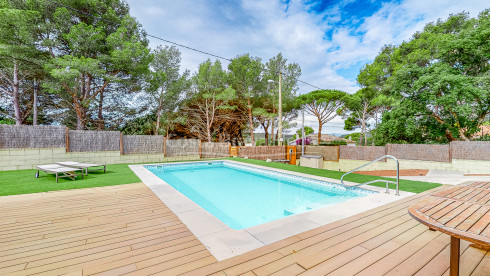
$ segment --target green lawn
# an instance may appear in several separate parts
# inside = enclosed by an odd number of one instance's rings
[[[99,172],[91,172],[82,181],[80,176],[75,182],[66,178],[62,178],[56,183],[54,174],[46,174],[40,171],[40,178],[35,178],[36,170],[29,170],[7,171],[0,172],[0,196],[21,194],[36,193],[50,191],[84,188],[107,186],[125,184],[136,183],[141,181],[131,170],[127,164],[107,165],[107,173]],[[228,158],[231,160],[258,165],[314,175],[336,179],[340,179],[342,172],[309,168],[277,163],[269,163],[259,160],[236,158]],[[400,180],[400,190],[418,193],[440,186],[440,184],[416,181]],[[351,174],[345,178],[345,180],[360,183],[366,182],[380,177]],[[381,187],[385,187],[384,183],[372,184]],[[395,185],[389,185],[393,189]]]
[[[270,163],[260,160],[237,158],[228,158],[228,159],[241,162],[286,170],[291,171],[308,174],[340,180],[341,177],[345,172],[311,168],[272,162]],[[415,193],[419,193],[428,190],[441,186],[442,184],[417,181],[404,180],[400,179],[399,188],[402,191],[406,191]],[[377,179],[387,179],[394,180],[394,178],[390,178],[355,174],[349,174],[344,179],[345,181],[349,181],[357,183],[362,183]],[[369,185],[386,188],[386,185],[383,181]],[[391,183],[389,188],[393,189],[397,186]]]
[[[57,184],[54,174],[47,174],[41,171],[39,179],[34,177],[37,170],[28,170],[8,171],[0,172],[0,196],[9,195],[35,193],[50,191],[61,190],[107,186],[142,182],[131,170],[127,164],[117,164],[113,165],[107,165],[107,171],[105,174],[101,171],[89,172],[88,176],[84,176],[83,181],[79,175],[75,181],[68,178],[60,178]]]

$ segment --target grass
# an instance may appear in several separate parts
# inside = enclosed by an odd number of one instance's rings
[[[91,172],[82,181],[80,176],[74,181],[67,178],[62,178],[56,183],[54,174],[48,174],[40,172],[40,178],[35,178],[36,170],[29,170],[7,171],[0,172],[0,196],[24,194],[52,191],[85,188],[108,186],[142,182],[132,171],[127,164],[115,164],[107,166],[107,171],[105,174],[101,171]],[[343,172],[310,168],[278,163],[268,163],[264,161],[258,160],[238,158],[227,158],[230,160],[259,165],[302,173],[331,178],[338,179],[342,176]],[[418,181],[400,180],[399,190],[418,193],[440,186],[441,184]],[[345,180],[358,183],[361,183],[380,178],[376,176],[371,176],[352,174],[346,177]],[[372,184],[372,186],[385,187],[385,183],[381,183]],[[394,189],[395,185],[390,183],[390,188]]]
[[[57,184],[54,174],[47,174],[41,171],[39,179],[34,177],[37,170],[26,170],[8,171],[0,172],[0,196],[22,194],[45,192],[50,191],[74,189],[96,187],[135,183],[142,182],[132,171],[127,164],[117,164],[113,165],[107,165],[107,171],[105,174],[101,171],[89,172],[88,176],[84,176],[83,181],[79,175],[75,181],[68,178],[60,178]]]
[[[346,172],[333,171],[331,170],[311,168],[279,163],[270,162],[270,163],[260,160],[237,158],[227,158],[230,160],[246,163],[260,165],[262,166],[280,169],[296,172],[303,173],[340,180],[341,176]],[[413,181],[400,179],[399,188],[402,191],[418,193],[441,186],[441,184],[418,181]],[[358,183],[362,183],[377,179],[382,179],[395,180],[392,178],[355,174],[349,174],[343,180]],[[369,185],[386,188],[386,184],[383,182],[377,182]],[[397,185],[389,183],[390,189],[395,189]]]

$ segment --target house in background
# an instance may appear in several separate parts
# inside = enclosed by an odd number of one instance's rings
[[[482,125],[481,124],[480,129],[477,133],[474,134],[473,138],[479,138],[483,136],[487,136],[490,135],[490,125]]]
[[[325,134],[321,134],[321,142],[324,143],[329,143],[333,141],[343,141],[347,143],[347,146],[355,146],[356,144],[356,142],[354,141],[339,137],[333,135]],[[318,145],[318,134],[313,133],[306,136],[311,139],[311,145]]]

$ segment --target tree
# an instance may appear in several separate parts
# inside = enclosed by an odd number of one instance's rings
[[[345,92],[337,90],[316,90],[309,93],[301,95],[296,98],[296,102],[297,106],[301,108],[306,110],[310,114],[316,116],[319,124],[318,137],[318,143],[322,142],[321,141],[321,133],[323,125],[328,122],[334,118],[339,114],[342,109],[344,105],[344,101],[346,94]]]
[[[118,0],[82,1],[72,0],[62,3],[75,9],[85,11],[80,13],[61,6],[45,7],[45,27],[43,35],[43,43],[51,54],[51,61],[44,67],[55,80],[48,85],[52,92],[59,93],[65,100],[69,100],[77,118],[77,129],[85,129],[89,118],[90,105],[94,104],[100,107],[103,103],[104,93],[109,91],[110,84],[129,86],[148,72],[148,65],[151,59],[144,32],[134,18],[129,16],[129,9],[126,3]],[[103,124],[102,112],[99,112],[99,122]],[[120,93],[118,88],[110,92]],[[99,103],[95,103],[98,98]]]
[[[390,98],[369,87],[361,89],[352,95],[346,95],[345,100],[345,108],[342,113],[348,117],[345,121],[344,130],[352,130],[358,127],[361,127],[361,135],[359,139],[359,145],[362,145],[362,141],[364,137],[364,145],[367,145],[367,130],[369,126],[368,121],[369,120],[375,117],[376,125],[377,127],[377,112],[381,109],[392,104]]]
[[[293,135],[293,140],[294,140],[302,138],[302,128],[301,128],[297,130],[295,135]],[[314,133],[314,129],[308,126],[304,126],[305,136],[309,135],[310,134]]]
[[[262,75],[263,65],[260,58],[254,57],[250,57],[248,53],[233,59],[228,66],[229,74],[229,82],[234,90],[236,91],[238,99],[240,99],[247,108],[248,125],[253,146],[255,145],[254,134],[254,129],[253,110],[256,106],[260,97],[260,93],[264,93],[265,89],[265,82]]]
[[[383,133],[387,137],[401,137],[394,127],[397,119],[409,120],[415,131],[409,131],[410,135],[403,135],[409,142],[416,141],[423,141],[450,142],[458,139],[469,140],[478,131],[478,127],[490,112],[490,78],[489,74],[490,50],[489,40],[490,18],[490,10],[486,9],[476,18],[469,18],[467,13],[452,15],[445,21],[441,20],[427,24],[423,30],[414,34],[411,40],[395,47],[390,55],[390,60],[392,71],[384,83],[384,91],[390,91],[390,95],[399,99],[400,103],[396,108],[384,114],[382,122],[382,130],[396,133]],[[410,113],[411,118],[402,118]]]
[[[222,68],[220,61],[216,60],[213,64],[209,59],[205,62],[200,64],[198,72],[193,78],[195,91],[183,110],[186,116],[188,126],[192,132],[196,132],[201,139],[205,138],[208,142],[212,142],[213,127],[217,119],[226,115],[226,110],[233,110],[237,107],[231,103],[236,97],[235,90],[226,84],[226,73]]]
[[[278,129],[274,136],[275,124],[275,119],[277,115],[277,111],[279,106],[278,101],[279,97],[278,92],[278,81],[279,73],[282,73],[281,87],[282,101],[282,107],[283,115],[282,122],[277,122],[277,124],[282,124],[283,130],[293,126],[290,122],[294,120],[298,115],[295,109],[295,99],[298,88],[297,83],[301,73],[301,69],[298,63],[288,63],[280,52],[266,63],[264,73],[264,79],[269,80],[273,80],[272,84],[268,85],[267,93],[263,95],[262,106],[270,115],[270,122],[273,144],[276,139],[273,137],[278,135]]]
[[[21,104],[22,98],[30,98],[26,91],[30,88],[38,88],[31,83],[42,65],[43,53],[37,49],[36,45],[39,20],[40,17],[39,12],[27,9],[26,4],[20,1],[0,1],[0,94],[10,99],[12,106],[16,125],[21,125],[26,119],[32,108],[22,114],[23,105]],[[36,102],[37,97],[34,97],[34,102]]]
[[[171,123],[171,117],[181,103],[182,96],[190,87],[191,83],[189,77],[190,72],[187,70],[180,74],[180,51],[174,46],[167,46],[163,47],[159,46],[153,52],[154,58],[150,65],[153,71],[150,74],[150,87],[147,88],[150,95],[149,103],[155,110],[156,118],[154,134],[158,135],[163,124],[164,133],[167,134],[169,128]],[[162,116],[164,121],[162,124]]]

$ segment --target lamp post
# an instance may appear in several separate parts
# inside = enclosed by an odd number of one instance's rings
[[[279,104],[278,113],[278,132],[279,146],[282,146],[282,140],[283,142],[282,133],[282,72],[279,72],[279,101],[278,106]],[[275,81],[271,80],[268,80],[268,83],[272,83]]]

